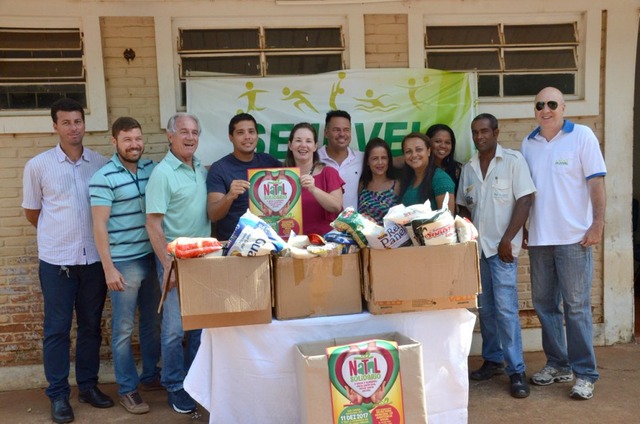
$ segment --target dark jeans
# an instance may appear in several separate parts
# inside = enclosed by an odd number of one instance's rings
[[[43,359],[46,378],[49,384],[45,394],[51,399],[69,395],[70,389],[68,380],[70,365],[71,330],[73,314],[75,307],[77,327],[75,364],[77,385],[80,391],[88,390],[97,384],[100,361],[99,354],[101,339],[101,318],[107,290],[103,269],[100,262],[89,265],[65,266],[53,265],[40,260],[39,274],[44,300],[44,326]]]

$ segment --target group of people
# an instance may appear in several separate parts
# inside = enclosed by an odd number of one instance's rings
[[[535,96],[534,109],[539,127],[524,139],[521,153],[498,145],[498,120],[491,114],[480,114],[471,123],[471,134],[477,151],[464,166],[455,161],[455,133],[445,124],[432,125],[425,134],[413,132],[403,138],[401,159],[394,159],[388,144],[378,137],[369,141],[363,153],[351,148],[351,116],[337,109],[326,114],[324,133],[328,143],[320,148],[316,128],[307,122],[293,126],[284,164],[268,154],[255,152],[259,140],[255,117],[242,112],[231,119],[227,134],[234,150],[207,169],[195,155],[202,128],[196,115],[177,112],[167,123],[168,152],[159,164],[143,157],[144,143],[141,125],[132,117],[120,117],[112,125],[111,141],[116,151],[109,160],[84,146],[84,111],[79,102],[62,98],[51,107],[52,124],[60,140],[57,146],[32,158],[24,168],[23,205],[27,219],[37,230],[40,281],[44,299],[44,366],[53,422],[66,423],[75,420],[69,400],[70,333],[74,308],[77,322],[75,362],[79,401],[104,409],[115,403],[97,387],[101,338],[100,320],[108,291],[112,307],[112,351],[120,405],[135,415],[149,411],[139,391],[166,389],[170,406],[179,414],[195,411],[196,403],[183,388],[183,381],[199,346],[201,329],[183,332],[178,297],[166,244],[178,237],[208,237],[212,234],[220,240],[228,240],[249,204],[248,168],[299,167],[304,233],[327,233],[336,215],[349,206],[379,223],[392,205],[430,202],[432,209],[445,208],[471,219],[478,229],[482,293],[479,297],[483,366],[469,374],[471,379],[484,380],[505,372],[510,376],[512,396],[521,398],[529,395],[522,349],[517,290],[517,258],[521,245],[529,249],[533,300],[541,325],[547,365],[531,377],[532,384],[545,385],[577,379],[570,396],[589,400],[598,377],[593,349],[590,298],[593,269],[592,246],[602,238],[605,201],[603,177],[607,173],[596,137],[590,129],[564,119],[565,104],[561,91],[548,87]],[[141,373],[137,371],[132,346],[136,309],[139,314],[138,330],[142,361]],[[156,312],[164,283],[169,289],[160,314]],[[522,232],[528,219],[528,232]]]

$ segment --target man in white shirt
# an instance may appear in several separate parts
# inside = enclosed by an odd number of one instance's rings
[[[536,200],[531,210],[527,242],[530,260],[532,300],[542,328],[542,344],[547,360],[545,367],[530,378],[534,384],[544,386],[559,382],[576,381],[569,393],[573,399],[584,400],[592,398],[595,383],[599,377],[593,345],[593,326],[591,304],[591,292],[593,281],[593,247],[602,240],[606,201],[604,181],[606,167],[597,138],[590,128],[564,119],[565,102],[562,93],[554,87],[547,87],[539,92],[534,101],[534,113],[539,126],[523,140],[521,150],[528,164],[537,190]]]
[[[362,171],[364,154],[349,147],[351,140],[351,117],[346,111],[338,110],[332,110],[326,114],[324,134],[328,141],[328,144],[318,149],[318,154],[321,161],[337,170],[342,178],[345,182],[343,200],[343,208],[352,207],[357,210],[358,196],[358,185]]]
[[[49,384],[45,392],[50,399],[52,420],[57,423],[68,423],[74,420],[73,410],[69,402],[70,388],[68,380],[70,367],[71,327],[75,308],[77,327],[75,360],[76,378],[79,391],[79,401],[100,408],[112,407],[114,401],[97,388],[100,361],[101,329],[100,323],[107,290],[104,274],[93,236],[89,190],[89,179],[108,161],[105,157],[83,146],[85,127],[83,106],[74,100],[63,98],[53,104],[51,110],[54,131],[59,135],[59,144],[54,148],[39,154],[26,163],[23,180],[23,208],[27,219],[37,230],[39,276],[44,302],[44,322],[43,363],[46,377]]]
[[[493,115],[484,113],[477,116],[471,123],[472,136],[477,152],[463,167],[456,201],[460,208],[460,215],[471,218],[479,233],[480,264],[482,291],[479,297],[479,310],[482,339],[482,354],[484,362],[481,368],[470,373],[470,378],[474,380],[486,380],[497,374],[505,373],[504,361],[511,382],[510,393],[514,398],[524,398],[529,396],[530,390],[526,380],[519,315],[517,280],[518,258],[522,240],[523,226],[527,219],[535,190],[527,164],[520,152],[504,148],[498,144],[499,129],[497,120]]]

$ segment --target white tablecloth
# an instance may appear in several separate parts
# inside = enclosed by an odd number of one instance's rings
[[[467,423],[468,387],[467,357],[470,351],[475,315],[464,309],[382,315],[361,314],[283,321],[274,321],[270,324],[209,329],[203,330],[201,346],[183,385],[193,398],[210,412],[210,424],[300,424],[295,371],[295,344],[330,339],[334,337],[364,336],[377,333],[395,331],[421,342],[423,346],[425,392],[429,424]]]

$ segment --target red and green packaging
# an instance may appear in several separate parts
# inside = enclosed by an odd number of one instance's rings
[[[248,179],[250,183],[249,198],[249,205],[250,211],[269,224],[281,238],[287,239],[292,230],[297,234],[303,234],[301,195],[302,189],[299,178],[299,168],[261,168],[248,170]]]
[[[330,384],[333,424],[405,424],[398,346],[395,341],[375,340],[366,341],[331,347],[326,348]]]

